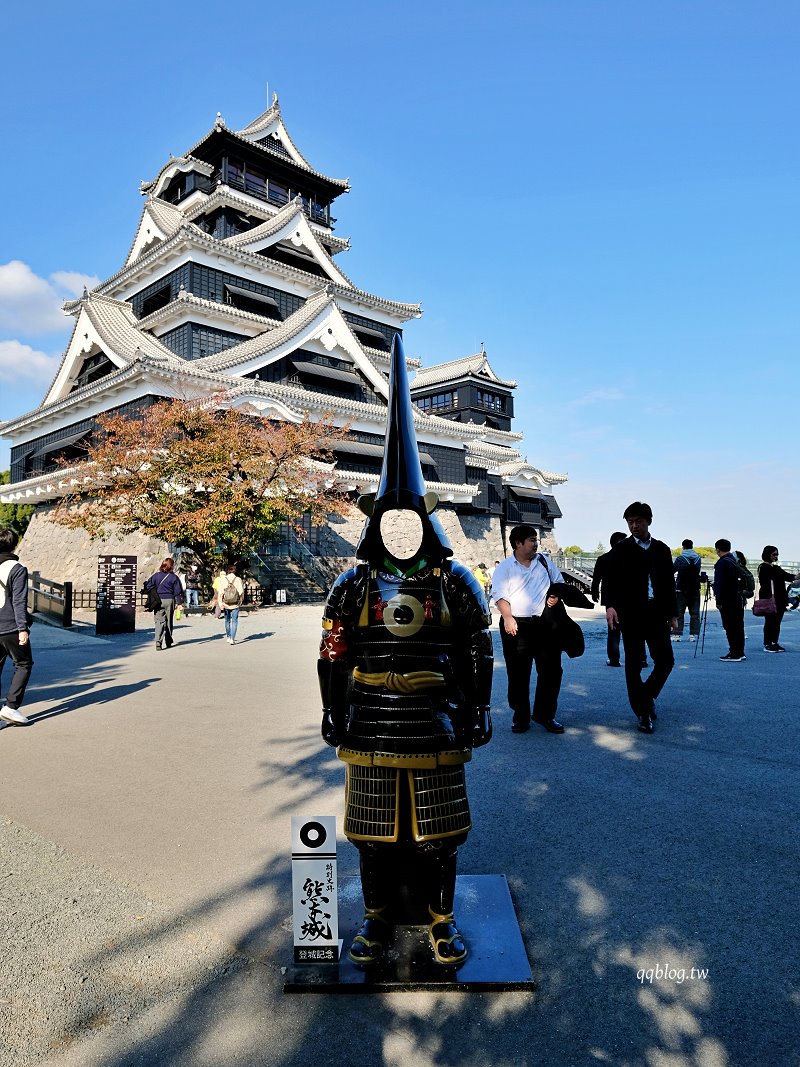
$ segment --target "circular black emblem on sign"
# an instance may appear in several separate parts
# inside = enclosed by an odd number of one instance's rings
[[[321,823],[312,821],[303,825],[300,831],[299,836],[302,843],[308,848],[319,848],[325,843],[327,836],[326,830]]]

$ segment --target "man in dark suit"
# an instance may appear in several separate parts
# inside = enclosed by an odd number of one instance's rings
[[[603,585],[603,579],[612,554],[608,552],[601,555],[596,559],[592,577],[591,596],[595,603],[599,600],[605,606],[605,598],[601,596]],[[607,665],[611,667],[620,667],[620,632],[618,627],[609,626],[607,637]],[[617,544],[626,539],[626,535],[621,532],[613,532],[610,537],[610,545],[613,549]]]
[[[608,626],[620,628],[625,652],[625,674],[630,705],[638,719],[640,732],[652,733],[656,701],[675,663],[669,634],[677,630],[677,609],[671,550],[668,545],[650,536],[649,528],[652,522],[652,509],[645,503],[637,501],[627,507],[624,514],[631,536],[618,543],[610,552],[603,590]],[[649,649],[653,664],[652,671],[646,679],[641,678],[645,647]]]

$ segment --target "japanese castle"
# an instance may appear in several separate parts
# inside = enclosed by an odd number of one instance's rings
[[[231,130],[219,115],[211,129],[181,157],[170,158],[152,180],[141,183],[145,207],[122,268],[82,298],[63,305],[76,322],[59,368],[39,408],[0,425],[0,433],[12,440],[10,483],[3,487],[2,501],[42,505],[37,514],[77,484],[69,468],[55,467],[58,456],[80,461],[99,414],[106,411],[131,412],[164,397],[224,397],[223,402],[269,418],[299,420],[307,410],[313,416],[333,411],[335,422],[352,426],[346,441],[335,443],[337,485],[355,495],[375,488],[381,467],[388,388],[389,355],[393,336],[421,314],[420,305],[393,300],[359,288],[338,265],[350,242],[335,231],[334,202],[349,189],[349,181],[325,176],[311,165],[288,133],[276,94],[269,108],[243,129]],[[560,513],[551,489],[566,477],[530,465],[520,452],[521,435],[512,430],[514,382],[497,377],[484,351],[424,369],[416,358],[408,360],[421,460],[428,488],[436,492],[457,557],[467,561],[501,557],[503,527],[525,521],[547,536]],[[335,555],[347,555],[358,532],[344,526]],[[468,550],[477,537],[482,547]]]

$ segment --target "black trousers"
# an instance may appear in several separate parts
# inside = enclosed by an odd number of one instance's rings
[[[780,607],[776,614],[764,616],[764,645],[777,644],[779,640],[782,619],[786,608]]]
[[[19,636],[17,632],[0,634],[0,676],[7,660],[10,655],[15,668],[7,694],[6,703],[10,708],[17,709],[21,705],[30,676],[33,664],[32,652],[30,640],[23,646],[19,644]]]
[[[744,656],[745,641],[744,618],[744,605],[740,600],[738,603],[724,604],[717,604],[722,624],[728,640],[730,655],[736,657]]]
[[[500,620],[500,632],[508,679],[508,701],[513,713],[513,723],[526,726],[532,717],[539,721],[550,721],[555,717],[563,670],[561,664],[561,652],[547,636],[541,617],[517,618],[518,632],[515,638],[506,633],[503,619]],[[537,678],[533,709],[531,713],[530,692],[531,673],[535,662]]]
[[[629,703],[636,716],[651,715],[656,700],[674,667],[674,657],[671,644],[669,621],[649,604],[641,616],[622,619],[621,630],[625,656],[625,674]],[[642,679],[642,665],[645,659],[645,648],[649,649],[653,667],[646,679]]]

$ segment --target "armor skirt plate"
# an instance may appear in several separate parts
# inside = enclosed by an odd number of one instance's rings
[[[466,834],[472,828],[463,766],[441,767],[430,769],[397,770],[387,767],[358,765],[348,763],[346,769],[346,785],[344,835],[354,841],[396,842],[405,840],[419,842]],[[404,803],[403,790],[407,790],[408,805]],[[407,820],[402,815],[407,809],[410,814]]]

